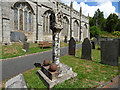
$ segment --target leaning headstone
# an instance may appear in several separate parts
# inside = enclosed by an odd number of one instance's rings
[[[29,53],[29,43],[27,41],[27,37],[25,36],[23,44],[23,49],[22,50],[28,53]]]
[[[95,42],[92,41],[91,44],[92,42],[92,49],[95,49]]]
[[[65,37],[64,42],[67,43],[67,36],[65,34]]]
[[[24,78],[22,74],[20,74],[15,77],[7,81],[5,86],[6,90],[9,89],[13,90],[11,89],[13,88],[15,88],[13,89],[18,88],[27,90],[27,86],[26,86]]]
[[[101,41],[101,63],[113,66],[118,66],[118,46],[119,44],[117,40],[104,40],[106,41]]]
[[[76,42],[73,37],[72,37],[69,42],[69,55],[74,55],[75,56],[76,44]]]
[[[89,39],[87,38],[85,38],[82,44],[82,57],[81,58],[83,59],[92,60],[91,55],[92,51],[91,53],[91,44]]]
[[[24,42],[23,44],[23,48],[25,51],[25,52],[29,53],[29,43],[28,42]]]

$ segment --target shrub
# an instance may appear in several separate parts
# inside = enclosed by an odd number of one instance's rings
[[[95,26],[91,26],[93,27],[90,27],[90,34],[93,36],[99,36],[101,31],[99,30],[101,29]]]
[[[115,31],[111,34],[118,36],[120,36],[120,31]]]

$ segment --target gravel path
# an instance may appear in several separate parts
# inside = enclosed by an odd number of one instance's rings
[[[2,61],[2,81],[3,81],[18,74],[33,68],[35,67],[34,64],[37,63],[43,63],[44,58],[45,59],[52,60],[52,51],[47,51],[47,52],[35,54],[31,55],[18,58],[9,59],[4,61]],[[68,53],[68,47],[64,47],[62,48],[61,49],[61,54],[60,55],[62,56]],[[81,46],[83,45],[80,44],[76,45],[77,50],[78,49],[82,47]]]

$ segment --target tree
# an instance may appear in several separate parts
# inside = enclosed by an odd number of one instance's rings
[[[104,17],[103,12],[101,12],[98,8],[94,15],[90,23],[90,26],[92,26],[96,25],[98,27],[102,30],[104,30],[105,29],[106,21]]]
[[[94,37],[99,36],[100,32],[100,28],[98,28],[98,27],[94,25],[95,26],[90,27],[90,33],[92,37]]]
[[[118,19],[118,23],[116,27],[116,31],[120,31],[120,19]]]
[[[110,14],[107,19],[106,26],[106,31],[110,32],[114,32],[116,29],[118,22],[118,16],[114,13],[112,14]]]

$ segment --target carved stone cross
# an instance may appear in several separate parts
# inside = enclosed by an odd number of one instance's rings
[[[53,32],[52,31],[53,39],[53,52],[52,50],[53,54],[53,63],[56,63],[57,65],[61,62],[59,61],[60,53],[60,35],[61,31],[63,28],[63,21],[62,23],[63,18],[63,14],[58,8],[52,13],[51,18],[51,28]]]

